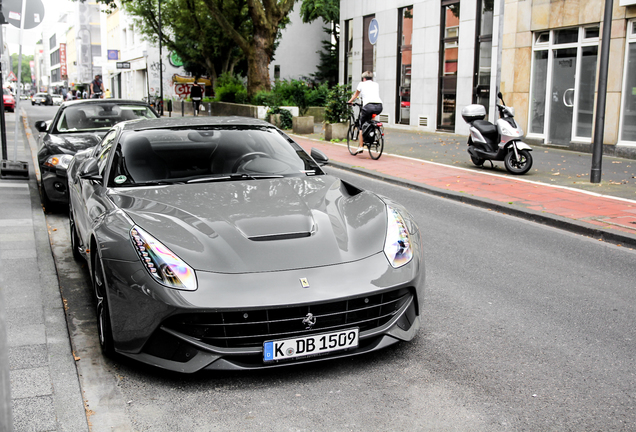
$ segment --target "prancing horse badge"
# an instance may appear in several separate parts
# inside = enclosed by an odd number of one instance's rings
[[[300,278],[300,282],[302,287],[305,288],[309,288],[310,286],[307,278]]]

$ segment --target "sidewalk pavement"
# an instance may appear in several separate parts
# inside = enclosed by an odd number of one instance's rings
[[[0,353],[9,353],[0,357],[0,414],[2,406],[4,371],[9,371],[14,430],[52,431],[85,431],[89,429],[55,267],[52,256],[45,217],[41,207],[34,164],[35,149],[30,148],[22,124],[18,144],[18,160],[29,162],[29,180],[0,179],[0,307]],[[315,147],[328,155],[331,165],[421,190],[425,192],[513,215],[627,247],[636,247],[636,201],[563,186],[531,181],[523,177],[512,177],[485,170],[477,170],[454,166],[452,162],[440,163],[388,152],[375,162],[366,152],[356,156],[350,155],[345,144],[334,144],[305,136],[293,135],[297,142],[308,151]],[[13,155],[15,116],[7,113],[7,128],[9,156]],[[423,136],[416,132],[402,131],[402,140],[416,145]],[[429,134],[426,139],[442,142],[442,138]],[[636,185],[632,183],[627,186],[629,197]],[[385,149],[392,149],[388,140]]]
[[[0,301],[0,321],[0,350],[0,377],[8,371],[10,379],[10,404],[14,431],[88,431],[88,424],[74,358],[71,347],[63,302],[60,291],[45,218],[40,202],[37,180],[34,171],[32,152],[24,133],[24,128],[20,125],[17,146],[17,161],[29,162],[29,179],[0,179]],[[14,135],[16,114],[6,113],[8,159],[13,159],[15,144]],[[11,423],[0,419],[0,429],[9,427]],[[9,394],[0,390],[0,398]],[[0,407],[9,403],[0,399]]]

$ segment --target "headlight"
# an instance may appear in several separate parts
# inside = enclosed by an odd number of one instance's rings
[[[412,247],[409,234],[404,220],[398,211],[387,205],[387,231],[384,249],[385,254],[390,263],[394,268],[398,268],[408,263],[412,259],[413,255]]]
[[[142,262],[150,274],[160,283],[171,288],[192,291],[197,290],[197,282],[194,270],[165,246],[146,232],[135,226],[131,229],[130,234],[133,244]]]
[[[67,169],[74,155],[53,155],[48,158],[44,164],[46,166],[54,168],[60,168]]]

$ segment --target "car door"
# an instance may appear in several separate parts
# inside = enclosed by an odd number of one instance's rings
[[[72,203],[75,216],[75,222],[82,244],[86,245],[90,235],[94,223],[104,211],[106,207],[106,174],[109,163],[111,150],[115,143],[119,131],[115,129],[110,131],[92,152],[91,157],[97,159],[99,173],[102,177],[102,180],[96,180],[81,178],[77,175],[74,179],[76,183],[72,185],[72,189],[71,193],[75,195],[74,199]]]

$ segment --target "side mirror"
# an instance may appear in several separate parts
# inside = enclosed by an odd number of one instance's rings
[[[310,154],[313,159],[321,166],[327,164],[329,160],[327,156],[322,152],[316,148],[312,148]]]
[[[98,162],[97,158],[86,158],[81,164],[79,168],[79,177],[83,179],[94,180],[102,181],[102,178],[99,173],[99,169]]]
[[[34,125],[36,129],[40,132],[46,132],[48,128],[46,122],[47,121],[36,121]]]

